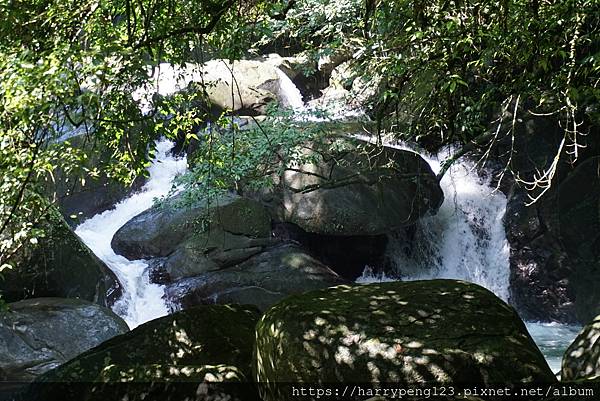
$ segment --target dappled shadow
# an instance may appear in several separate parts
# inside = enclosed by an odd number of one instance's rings
[[[256,373],[259,380],[272,383],[277,382],[333,383],[338,382],[423,384],[448,383],[476,385],[489,385],[555,382],[553,374],[514,310],[488,291],[473,284],[451,280],[434,280],[416,282],[342,286],[289,298],[271,309],[257,325],[257,348]],[[266,384],[265,400],[286,399],[284,394],[278,394],[278,386]]]
[[[595,379],[600,379],[600,314],[581,331],[574,341],[567,350],[563,359],[561,374],[562,380]]]
[[[286,166],[287,170],[276,181],[281,188],[281,212],[283,220],[296,224],[308,232],[333,235],[375,235],[385,233],[392,229],[411,224],[427,212],[437,210],[444,198],[436,178],[427,162],[414,152],[383,147],[343,136],[332,136],[307,144],[298,151],[303,155],[298,165]]]
[[[97,400],[120,399],[125,396],[129,400],[151,399],[155,396],[162,400],[180,400],[183,393],[191,396],[190,400],[220,399],[216,395],[230,394],[232,400],[253,399],[242,395],[248,391],[251,374],[252,345],[254,337],[254,328],[259,313],[252,307],[212,305],[194,308],[146,323],[128,333],[113,338],[41,377],[32,386],[25,400],[44,400],[59,395],[62,400]],[[73,394],[73,398],[65,397],[60,393],[71,386],[84,394]],[[198,396],[201,383],[205,385],[205,392]],[[229,383],[241,384],[238,389]]]

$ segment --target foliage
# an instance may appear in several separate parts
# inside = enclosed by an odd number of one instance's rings
[[[396,127],[396,132],[402,132],[403,138],[415,140],[437,147],[450,143],[467,143],[485,132],[494,116],[520,98],[520,104],[531,104],[534,112],[553,113],[561,120],[573,152],[577,151],[581,124],[600,124],[600,116],[597,106],[600,95],[600,29],[600,3],[592,0],[544,1],[507,0],[501,1],[482,0],[386,1],[374,0],[343,2],[336,0],[299,0],[286,21],[272,21],[275,32],[297,38],[307,51],[320,54],[345,52],[353,57],[354,76],[383,76],[382,88],[371,112],[380,120]]]
[[[240,127],[238,122],[230,117],[223,116],[216,124],[208,126],[199,136],[198,148],[190,162],[190,171],[177,179],[176,185],[181,185],[186,189],[181,197],[183,203],[190,204],[225,191],[254,191],[272,187],[275,179],[283,174],[286,170],[294,168],[313,160],[315,156],[303,152],[303,145],[321,138],[333,127],[309,122],[303,116],[288,109],[280,109],[275,102],[268,107],[266,120],[261,122],[254,120],[249,123],[250,128]],[[324,118],[324,114],[318,113],[320,117]]]
[[[249,30],[257,16],[265,13],[272,4],[255,1],[165,1],[159,0],[98,2],[90,0],[0,0],[0,186],[2,193],[0,200],[0,266],[6,267],[10,260],[24,245],[33,246],[41,232],[38,223],[49,207],[44,201],[45,182],[52,180],[53,172],[58,169],[81,180],[102,174],[124,182],[131,182],[136,175],[143,174],[154,151],[154,140],[163,135],[173,139],[190,126],[189,114],[170,113],[170,102],[153,102],[151,113],[141,113],[139,101],[130,95],[149,82],[149,70],[160,62],[202,61],[206,53],[228,57],[240,57]],[[87,135],[112,154],[112,162],[102,165],[100,170],[77,172],[85,156],[65,139],[72,133]]]
[[[0,0],[0,243],[0,267],[25,245],[33,245],[41,233],[38,222],[46,212],[43,190],[57,168],[82,180],[102,174],[126,182],[143,173],[154,153],[153,142],[160,136],[199,142],[191,171],[179,182],[191,190],[191,197],[218,191],[272,185],[272,177],[304,160],[298,145],[323,134],[323,128],[294,120],[288,113],[272,114],[267,122],[245,131],[223,118],[202,131],[197,131],[206,121],[205,90],[192,90],[167,98],[153,98],[148,112],[142,111],[139,99],[132,95],[140,88],[152,86],[149,73],[161,63],[203,62],[211,57],[239,58],[261,46],[289,37],[316,59],[328,55],[352,58],[353,76],[376,77],[382,84],[370,112],[403,137],[436,148],[449,143],[480,144],[492,120],[511,108],[513,124],[528,104],[533,112],[551,114],[561,121],[566,138],[558,153],[569,152],[576,158],[581,148],[586,127],[600,125],[600,71],[600,3],[594,0],[541,1],[537,0],[434,0],[430,1],[332,0],[291,0],[276,2],[257,0],[156,0],[99,2],[94,0]],[[64,139],[72,132],[87,135],[112,154],[112,160],[96,169],[78,172],[86,155]],[[553,171],[541,178],[551,183]],[[505,133],[514,136],[515,130],[509,126]]]

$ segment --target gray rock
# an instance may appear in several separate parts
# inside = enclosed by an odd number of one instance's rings
[[[582,163],[560,184],[557,197],[558,221],[557,228],[560,233],[560,237],[569,257],[575,264],[575,271],[571,278],[571,284],[575,299],[576,316],[582,323],[590,320],[600,313],[600,263],[600,156],[587,159]]]
[[[568,323],[586,322],[593,318],[600,310],[593,306],[597,299],[591,289],[600,278],[593,270],[593,260],[585,260],[577,255],[578,244],[568,238],[578,231],[585,232],[591,236],[582,242],[586,246],[593,243],[594,217],[591,209],[585,210],[600,194],[597,175],[589,167],[583,175],[589,155],[598,155],[596,135],[586,135],[582,140],[587,148],[582,150],[577,164],[573,167],[568,156],[563,154],[550,189],[533,205],[526,207],[525,203],[531,200],[527,197],[526,188],[510,178],[503,183],[508,199],[505,221],[505,226],[510,247],[510,270],[511,303],[519,310],[523,319],[541,321],[558,321]],[[501,169],[510,161],[510,169],[519,173],[520,179],[532,181],[537,172],[547,170],[553,162],[557,150],[564,135],[564,130],[559,121],[550,116],[536,116],[529,114],[524,106],[523,117],[515,127],[515,142],[511,144],[511,135],[507,136],[497,152],[502,155],[509,155],[514,148],[512,159],[500,159]],[[505,127],[510,126],[513,115],[508,111],[504,117]]]
[[[193,305],[218,303],[222,304],[231,303],[252,304],[263,310],[289,295],[341,284],[346,282],[334,272],[297,246],[285,244],[268,249],[261,253],[236,266],[221,270],[208,272],[189,278],[180,280],[167,286],[165,293],[167,300],[173,309],[188,308]]]
[[[109,400],[141,400],[155,399],[176,401],[185,400],[226,400],[237,401],[256,400],[249,393],[255,389],[247,384],[250,380],[255,325],[259,316],[255,308],[249,306],[231,305],[205,305],[153,320],[141,325],[129,332],[111,339],[38,378],[31,386],[25,400],[45,401],[50,399],[102,401]]]
[[[273,243],[273,239],[268,237],[256,238],[233,234],[224,230],[220,227],[216,227],[207,231],[193,236],[178,247],[164,262],[164,272],[174,281],[184,278],[199,275],[206,272],[224,269],[240,263],[261,252],[264,247]]]
[[[8,310],[0,313],[0,380],[22,382],[29,381],[115,336],[128,332],[128,326],[123,320],[107,308],[83,300],[54,298],[37,298],[8,304]]]
[[[113,272],[79,239],[56,209],[52,208],[48,211],[47,219],[42,223],[46,236],[40,239],[37,245],[30,245],[23,254],[18,254],[12,261],[14,268],[2,272],[3,278],[0,282],[0,291],[4,299],[9,302],[13,302],[28,298],[50,297],[73,298],[79,298],[97,303],[103,306],[111,306],[121,294],[121,286]]]
[[[234,249],[238,246],[244,248],[256,246],[251,238],[270,238],[270,217],[265,208],[255,201],[232,195],[226,195],[210,201],[210,203],[199,202],[191,206],[180,207],[167,205],[153,207],[133,218],[117,231],[111,242],[114,251],[130,259],[138,259],[170,256],[182,244],[189,240],[187,251],[185,247],[179,252],[185,254],[192,246],[191,252],[195,252],[195,258],[203,262],[203,254],[212,252],[218,260],[220,253]],[[175,260],[180,255],[174,255]]]
[[[317,70],[317,63],[312,60],[307,56],[302,54],[287,57],[283,57],[276,53],[272,53],[267,55],[262,56],[259,60],[282,70],[290,79],[294,80],[299,76],[304,74],[306,70]]]
[[[87,156],[85,161],[77,171],[70,171],[66,173],[60,169],[53,171],[53,179],[48,181],[46,187],[47,194],[57,205],[69,225],[74,226],[97,214],[110,209],[115,205],[142,187],[146,179],[140,176],[129,186],[123,184],[109,178],[102,173],[97,177],[86,176],[84,169],[92,170],[96,168],[102,170],[104,164],[109,163],[112,157],[110,153],[96,144],[92,134],[88,135],[80,134],[67,139],[74,147],[83,151]],[[85,181],[80,179],[85,176]]]
[[[305,163],[294,169],[288,169],[280,176],[274,178],[276,185],[272,193],[262,194],[262,199],[271,203],[279,220],[297,225],[307,232],[320,234],[346,236],[377,235],[388,233],[401,227],[411,225],[427,213],[436,213],[443,200],[443,193],[436,178],[427,162],[414,152],[379,146],[343,136],[331,136],[314,143],[304,145],[303,150]]]

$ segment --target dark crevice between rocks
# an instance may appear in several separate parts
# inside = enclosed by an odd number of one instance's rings
[[[313,256],[331,269],[343,278],[352,281],[361,276],[366,266],[370,267],[376,270],[383,268],[384,262],[384,256],[388,239],[386,235],[360,236],[343,236],[318,234],[307,232],[294,223],[273,223],[273,235],[277,240],[299,244]]]

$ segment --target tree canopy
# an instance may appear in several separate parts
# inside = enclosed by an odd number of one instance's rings
[[[417,141],[432,149],[449,144],[486,145],[500,138],[489,129],[494,120],[513,110],[501,135],[513,136],[518,113],[550,114],[560,122],[565,136],[556,155],[575,158],[586,141],[585,135],[600,123],[598,104],[600,96],[600,4],[594,0],[541,1],[537,0],[435,0],[431,1],[331,0],[291,0],[276,2],[233,0],[153,0],[100,2],[96,0],[0,0],[0,266],[6,267],[11,257],[26,245],[35,244],[48,203],[42,188],[58,168],[81,179],[103,175],[127,182],[144,172],[154,154],[154,141],[161,136],[175,138],[182,133],[194,136],[191,127],[206,117],[198,111],[177,107],[171,101],[154,102],[152,112],[144,114],[131,93],[149,83],[149,70],[161,63],[203,62],[213,58],[236,59],[258,55],[262,50],[276,48],[288,53],[302,52],[316,60],[325,55],[343,55],[349,62],[351,75],[376,79],[377,94],[366,107],[382,128],[390,129],[401,139]],[[268,136],[250,135],[239,146],[248,148],[243,152],[234,153],[236,136],[226,133],[216,138],[210,154],[201,150],[191,170],[197,173],[185,179],[190,186],[231,187],[251,176],[260,176],[266,149],[272,147]],[[80,169],[86,155],[64,139],[73,131],[89,134],[91,140],[112,153],[111,162],[90,170]],[[270,132],[284,145],[296,137],[276,123]],[[207,180],[207,169],[218,172],[212,181]]]

